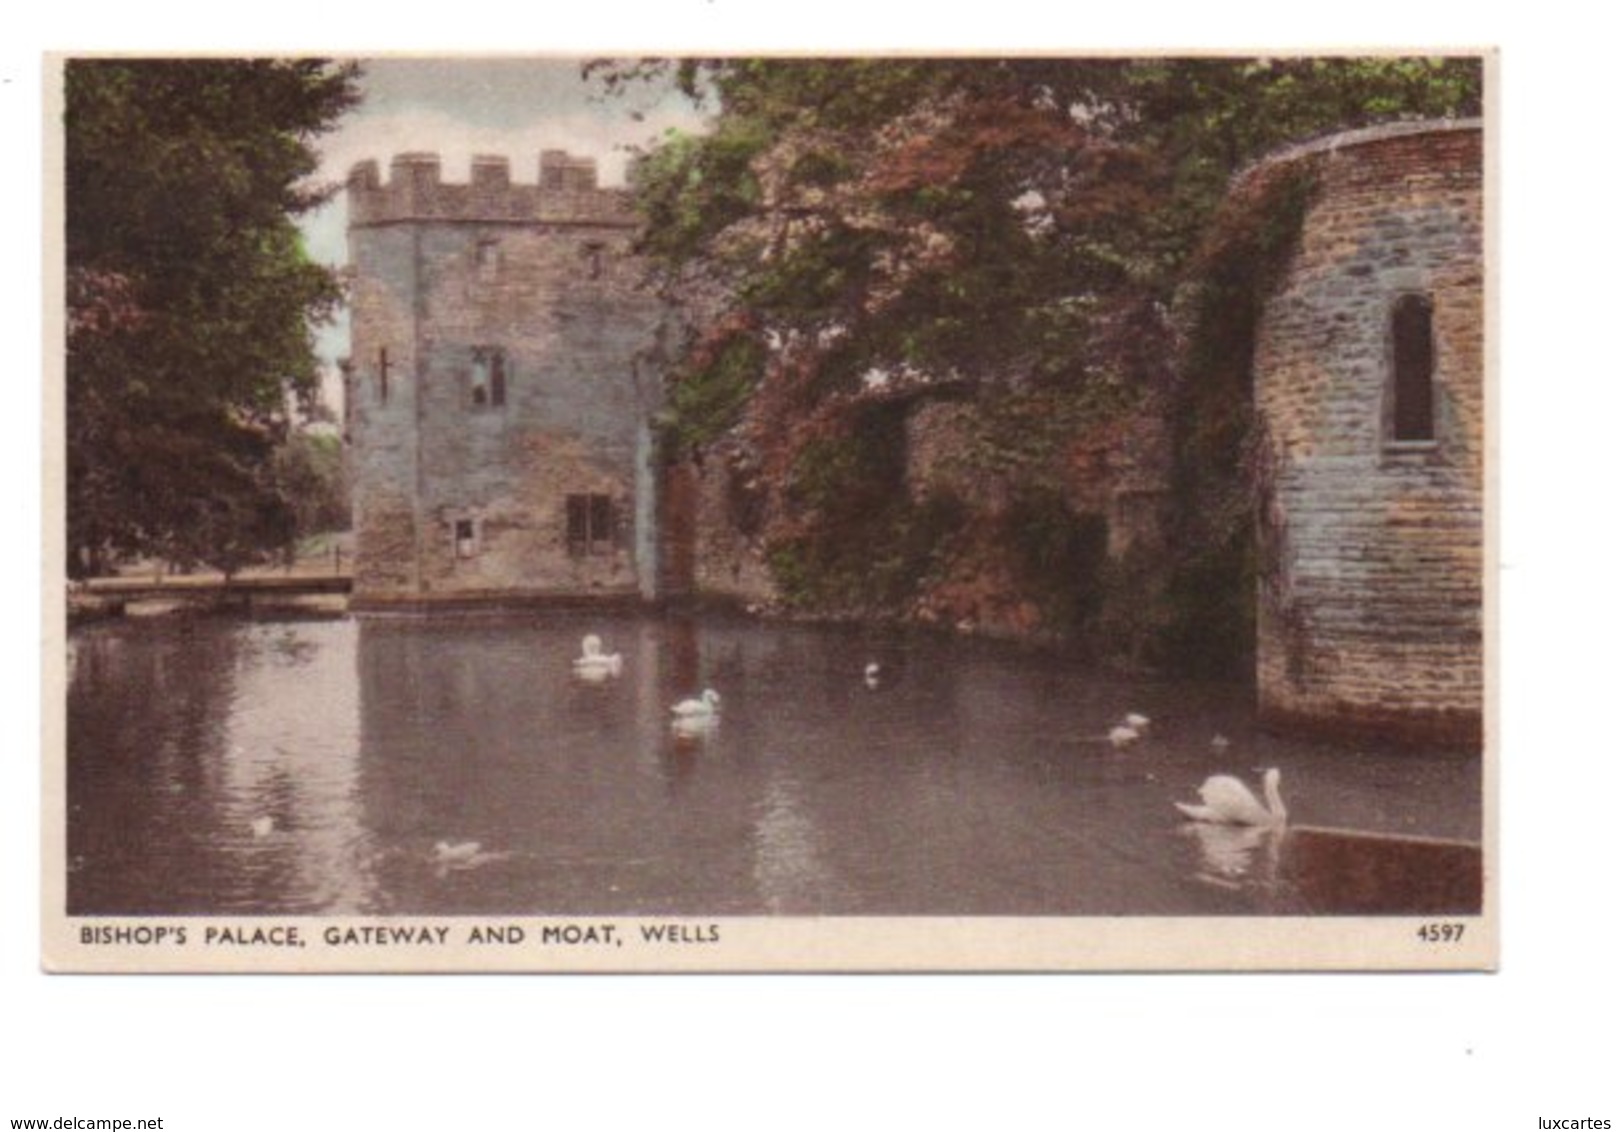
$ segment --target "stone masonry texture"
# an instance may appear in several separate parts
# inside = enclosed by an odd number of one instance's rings
[[[643,272],[631,249],[636,223],[624,193],[598,187],[591,160],[543,152],[536,184],[513,184],[505,158],[475,158],[470,184],[446,184],[432,153],[396,156],[385,184],[372,161],[355,166],[348,185],[352,271],[352,350],[347,369],[357,537],[355,593],[360,604],[474,595],[652,595],[655,568],[648,420],[659,395],[658,376],[638,361],[660,321],[659,303],[639,287]],[[591,539],[571,538],[570,496],[575,496],[575,535],[589,512]]]

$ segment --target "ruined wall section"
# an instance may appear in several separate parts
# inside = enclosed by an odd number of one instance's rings
[[[976,517],[971,526],[982,545],[969,548],[951,576],[921,603],[920,612],[926,620],[967,621],[995,635],[1024,636],[1040,629],[1043,617],[1009,572],[1008,541],[999,523],[1032,482],[1052,483],[1076,522],[1100,522],[1106,534],[1105,559],[1118,564],[1130,554],[1161,554],[1165,545],[1172,460],[1166,407],[1159,391],[1147,390],[1133,407],[1077,425],[1051,453],[1047,469],[998,464],[997,444],[988,446],[982,422],[986,408],[974,399],[921,399],[913,405],[907,421],[908,487],[916,504],[940,493],[962,501]],[[1074,577],[1077,591],[1099,588],[1099,577]]]
[[[512,184],[504,158],[476,158],[470,185],[444,184],[433,154],[396,157],[385,185],[371,162],[356,167],[349,184],[351,250],[355,271],[351,426],[357,526],[356,592],[363,598],[485,594],[645,594],[652,589],[647,420],[659,394],[656,375],[641,373],[638,359],[660,321],[660,304],[639,287],[643,272],[631,249],[636,222],[623,193],[596,187],[594,163],[550,151],[542,155],[538,184]]]
[[[1258,690],[1263,718],[1295,727],[1464,746],[1479,745],[1483,697],[1484,288],[1482,138],[1476,122],[1394,126],[1342,136],[1279,158],[1317,163],[1318,189],[1283,284],[1267,305],[1256,340],[1256,401],[1271,447],[1260,545],[1264,556],[1258,616]],[[1430,304],[1433,425],[1428,439],[1398,439],[1393,427],[1395,306],[1408,295]]]
[[[766,490],[760,479],[761,474],[743,445],[724,442],[712,447],[698,464],[689,463],[686,473],[693,481],[694,588],[697,593],[726,598],[752,608],[773,606],[781,599],[768,562],[764,539]]]
[[[923,623],[957,626],[987,635],[1014,638],[1050,637],[1057,631],[1032,587],[1009,535],[1010,512],[1034,490],[1049,486],[1067,509],[1072,524],[1106,531],[1103,558],[1117,563],[1131,553],[1154,555],[1165,549],[1171,453],[1165,407],[1159,394],[1150,390],[1135,408],[1056,432],[1051,448],[1034,468],[1027,453],[1010,453],[1007,423],[987,427],[988,406],[960,383],[865,394],[860,400],[871,408],[889,406],[901,420],[899,489],[920,516],[933,506],[957,507],[955,524],[938,528],[933,560],[916,595],[900,615]],[[769,531],[788,505],[781,493],[771,492],[758,450],[735,435],[668,464],[664,481],[669,592],[724,599],[748,608],[767,609],[783,604],[769,553]],[[1098,590],[1103,581],[1097,572],[1071,578],[1077,594]]]

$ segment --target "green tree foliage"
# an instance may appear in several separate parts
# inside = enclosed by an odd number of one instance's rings
[[[299,539],[349,529],[351,522],[350,496],[342,440],[334,433],[298,429],[277,450],[272,464],[277,494],[288,503],[292,511],[294,536]]]
[[[709,134],[670,137],[640,162],[636,188],[647,223],[645,243],[672,295],[688,303],[692,349],[673,370],[673,428],[685,442],[702,444],[726,430],[748,432],[778,500],[774,562],[791,592],[821,593],[806,565],[843,562],[835,543],[859,535],[865,561],[939,562],[940,553],[888,553],[876,503],[846,508],[849,492],[823,493],[812,475],[882,464],[849,451],[875,438],[860,404],[950,388],[980,405],[983,437],[968,437],[958,461],[978,459],[1044,520],[1012,571],[1067,632],[1099,608],[1099,533],[1058,498],[1066,438],[1108,424],[1153,393],[1169,403],[1178,439],[1193,438],[1192,462],[1173,479],[1184,514],[1241,497],[1248,424],[1232,364],[1184,368],[1175,309],[1235,171],[1292,140],[1395,118],[1480,114],[1480,61],[1471,58],[827,59],[731,59],[636,63],[599,71],[610,89],[662,75],[717,112]],[[1249,559],[1244,507],[1225,506],[1218,517],[1177,527],[1198,534],[1167,583],[1169,606],[1188,585],[1244,603]],[[1187,655],[1232,654],[1244,626],[1174,610],[1146,620]],[[1220,293],[1264,284],[1229,257]],[[913,525],[895,521],[891,542],[912,538]],[[864,490],[878,480],[866,473],[845,477]]]
[[[356,70],[315,60],[80,60],[65,67],[68,564],[72,574],[100,568],[111,555],[139,553],[233,569],[290,540],[296,519],[273,457],[298,412],[312,405],[318,382],[311,321],[330,317],[342,295],[333,274],[307,258],[292,218],[325,200],[331,191],[310,181],[318,161],[311,142],[357,100]]]

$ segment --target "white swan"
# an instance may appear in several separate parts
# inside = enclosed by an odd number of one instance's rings
[[[870,661],[864,668],[863,678],[865,686],[871,690],[875,690],[880,686],[881,678],[881,666],[875,661]]]
[[[475,841],[452,843],[440,839],[434,847],[434,858],[437,863],[446,866],[469,863],[479,856],[482,843]]]
[[[706,689],[700,697],[683,700],[671,708],[673,717],[671,728],[678,743],[697,743],[705,740],[718,728],[720,695],[712,689]]]
[[[1244,783],[1232,776],[1220,775],[1210,777],[1200,788],[1201,806],[1177,802],[1176,807],[1190,819],[1218,824],[1281,827],[1287,822],[1287,812],[1279,790],[1280,770],[1270,767],[1263,776],[1263,786],[1266,802],[1265,807]]]
[[[622,668],[622,659],[619,653],[603,654],[601,638],[595,634],[588,634],[581,640],[582,655],[573,661],[573,667],[576,674],[587,679],[601,679],[606,676],[618,676]]]
[[[1136,712],[1126,714],[1123,721],[1124,725],[1140,733],[1144,733],[1149,729],[1151,721],[1149,717]]]
[[[699,698],[689,698],[672,706],[671,711],[678,720],[708,720],[718,715],[721,697],[714,689],[706,689]]]
[[[432,855],[432,860],[437,874],[443,876],[453,872],[467,871],[511,859],[515,855],[509,851],[485,851],[479,841],[469,841],[453,843],[441,840],[436,843]]]
[[[1074,739],[1075,742],[1087,744],[1099,744],[1108,743],[1118,751],[1138,741],[1143,736],[1140,730],[1125,723],[1115,725],[1104,735],[1090,735]]]

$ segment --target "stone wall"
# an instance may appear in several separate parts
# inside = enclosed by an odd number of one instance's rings
[[[903,422],[904,468],[901,486],[916,507],[937,496],[948,496],[965,506],[968,522],[950,546],[946,572],[920,593],[909,614],[919,621],[962,626],[987,635],[1019,638],[1053,635],[1032,595],[1021,585],[1004,524],[1009,508],[1033,479],[1030,467],[989,468],[983,454],[997,446],[982,426],[985,407],[954,386],[869,398],[872,404],[896,407]],[[767,538],[774,520],[784,520],[785,498],[763,480],[761,453],[731,435],[666,467],[664,478],[666,592],[720,598],[758,609],[781,602],[767,554]],[[1155,553],[1164,546],[1170,455],[1166,410],[1157,393],[1148,393],[1136,410],[1079,430],[1056,447],[1040,480],[1054,483],[1077,522],[1099,519],[1108,527],[1108,556],[1119,559],[1130,551]],[[1097,584],[1098,579],[1077,577],[1078,591]]]
[[[1002,519],[1033,482],[1052,482],[1076,523],[1101,522],[1106,533],[1105,558],[1118,562],[1133,553],[1159,554],[1165,547],[1171,456],[1167,407],[1159,390],[1145,390],[1135,407],[1078,427],[1055,448],[1047,468],[988,466],[980,421],[984,408],[970,399],[921,399],[914,403],[907,420],[908,489],[917,503],[940,491],[965,502],[976,517],[971,526],[986,533],[978,547],[968,547],[953,576],[922,601],[920,609],[928,619],[970,624],[991,635],[1025,637],[1052,632],[1031,593],[1021,591]],[[1101,577],[1073,577],[1077,592],[1098,588]],[[1139,595],[1120,594],[1122,600],[1138,601]]]
[[[767,491],[757,468],[742,445],[722,443],[706,453],[702,463],[692,466],[695,494],[694,535],[694,589],[701,594],[718,595],[754,607],[773,605],[780,599],[766,557],[764,534]]]
[[[448,595],[653,594],[654,562],[647,421],[660,396],[657,375],[642,372],[638,357],[653,339],[660,305],[641,289],[642,269],[631,249],[636,223],[623,193],[597,187],[592,162],[548,151],[542,155],[537,184],[512,184],[505,159],[476,158],[470,185],[443,184],[434,155],[409,154],[395,159],[388,182],[380,182],[375,163],[357,165],[348,182],[353,279],[349,415],[356,521],[356,595],[361,602]]]
[[[1407,124],[1345,135],[1282,155],[1272,162],[1313,162],[1317,186],[1296,253],[1259,323],[1255,362],[1256,402],[1269,439],[1268,496],[1260,518],[1262,563],[1258,618],[1258,702],[1264,720],[1342,735],[1363,731],[1388,739],[1475,747],[1480,743],[1483,693],[1483,156],[1479,123]],[[1400,439],[1393,425],[1394,365],[1393,309],[1406,295],[1430,304],[1432,428],[1428,437]]]
[[[1148,390],[1134,408],[1078,428],[1053,455],[1054,466],[1046,477],[1058,483],[1067,504],[1076,515],[1096,515],[1108,522],[1110,555],[1116,558],[1139,546],[1159,546],[1164,538],[1165,510],[1171,463],[1168,410],[1160,391]],[[977,446],[975,438],[980,407],[970,400],[919,400],[908,415],[908,486],[916,502],[936,491],[947,491],[984,513],[1005,511],[1028,472],[1007,475],[965,456]]]

